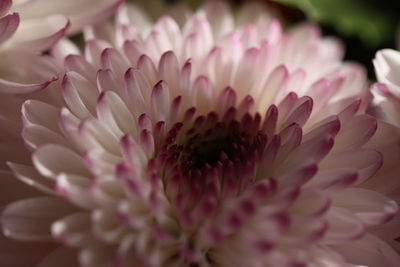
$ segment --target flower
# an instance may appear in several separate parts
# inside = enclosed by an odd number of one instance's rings
[[[112,14],[121,2],[121,0],[83,1],[69,1],[65,2],[40,0],[36,1],[21,1],[2,0],[0,3],[0,53],[2,57],[0,64],[0,93],[6,93],[17,94],[33,92],[44,88],[57,79],[55,68],[49,58],[37,56],[42,52],[49,49],[61,38],[67,33],[72,34],[77,32],[85,26],[98,23],[105,19]],[[26,68],[27,61],[36,68]],[[7,12],[12,12],[6,16]]]
[[[400,52],[390,49],[383,49],[385,50],[378,51],[374,60],[375,70],[378,82],[373,86],[372,90],[375,96],[375,111],[379,117],[392,124],[400,127],[400,119],[399,115],[400,107],[399,100],[400,102],[400,82],[396,74],[400,68],[399,61],[400,63]]]
[[[104,24],[85,31],[86,42],[83,54],[66,54],[79,49],[63,46],[64,40],[51,51],[54,58],[66,71],[60,88],[54,83],[38,95],[28,96],[22,107],[22,139],[28,150],[14,149],[15,158],[7,163],[18,179],[31,187],[13,182],[19,193],[18,200],[4,208],[1,218],[3,232],[9,238],[21,241],[39,241],[41,252],[27,261],[40,262],[40,266],[212,266],[396,266],[400,260],[398,253],[376,235],[384,224],[397,214],[398,206],[393,200],[374,190],[372,182],[384,180],[398,186],[396,179],[382,175],[382,154],[376,150],[381,144],[373,138],[377,125],[375,118],[364,113],[370,97],[362,67],[341,61],[342,48],[336,40],[321,37],[316,26],[302,25],[285,34],[279,24],[259,8],[247,7],[236,20],[223,2],[210,1],[180,26],[169,16],[162,17],[153,25],[133,5],[125,5],[117,12],[115,27]],[[17,264],[11,256],[7,265]]]

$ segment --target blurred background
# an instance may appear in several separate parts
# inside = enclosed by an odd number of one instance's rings
[[[374,79],[374,73],[371,59],[374,57],[376,51],[383,48],[400,48],[400,0],[292,0],[253,0],[266,3],[276,9],[285,22],[289,25],[307,20],[317,23],[322,29],[324,35],[336,36],[342,40],[346,46],[346,59],[359,62],[367,67],[369,78]],[[184,2],[194,7],[196,7],[201,4],[202,0],[164,0],[170,4],[180,2]],[[227,0],[235,6],[239,6],[247,0]]]

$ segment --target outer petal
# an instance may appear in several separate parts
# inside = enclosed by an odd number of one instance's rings
[[[389,49],[385,49],[377,52],[375,59],[373,61],[378,80],[380,82],[387,83],[391,92],[398,97],[400,96],[400,80],[399,76],[400,70],[400,52],[393,50]]]
[[[57,219],[75,210],[63,200],[53,197],[39,197],[35,198],[21,200],[8,205],[1,215],[1,222],[4,234],[8,237],[19,240],[51,240],[50,229],[50,225]]]
[[[339,246],[335,246],[335,249],[352,263],[355,264],[372,267],[380,267],[382,266],[395,267],[399,266],[400,258],[399,254],[397,253],[383,241],[372,235],[367,235],[362,239],[352,243],[344,244]]]
[[[0,17],[2,16],[8,11],[12,4],[12,1],[10,0],[2,0],[0,3]]]
[[[57,79],[57,69],[48,57],[40,57],[29,51],[20,50],[18,49],[12,50],[6,49],[1,55],[2,60],[0,62],[0,93],[17,94],[22,94],[34,92],[44,88]],[[33,68],[26,68],[26,65],[36,66]]]
[[[70,17],[71,21],[71,26],[68,32],[70,34],[76,33],[85,26],[95,24],[105,20],[109,16],[114,13],[117,7],[121,4],[122,0],[104,0],[100,1],[96,0],[84,1],[61,1],[55,2],[51,0],[38,0],[34,1],[26,1],[23,3],[14,7],[28,23],[33,19],[38,19],[42,20],[38,22],[38,27],[41,28],[48,26],[47,22],[40,19],[50,14],[59,14]]]
[[[12,14],[8,15],[0,19],[0,44],[9,39],[16,31],[18,27],[20,21],[19,16],[16,12]]]

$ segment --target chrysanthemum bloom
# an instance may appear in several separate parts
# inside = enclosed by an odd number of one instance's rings
[[[51,82],[55,80],[57,73],[47,57],[40,57],[39,54],[52,46],[62,37],[67,33],[72,34],[77,32],[85,26],[94,24],[103,21],[114,12],[122,0],[100,0],[70,1],[40,0],[30,1],[18,0],[14,1],[10,0],[0,0],[0,93],[7,93],[18,94],[36,91],[46,87]]]
[[[382,165],[382,154],[371,147],[379,147],[379,141],[370,140],[378,126],[374,118],[363,113],[369,97],[362,68],[353,64],[341,62],[342,49],[336,40],[321,38],[317,28],[308,25],[295,28],[290,33],[283,33],[278,22],[271,19],[260,8],[249,7],[235,20],[224,3],[212,1],[179,25],[170,17],[162,17],[153,25],[134,7],[126,6],[118,12],[115,26],[102,25],[86,32],[85,53],[66,56],[63,65],[66,71],[61,87],[51,86],[46,92],[53,98],[27,100],[22,107],[22,138],[29,152],[18,151],[19,158],[7,162],[19,180],[38,190],[33,191],[21,183],[19,200],[5,207],[1,219],[3,233],[13,240],[37,242],[42,254],[50,253],[38,261],[40,267],[71,266],[227,266],[248,267],[271,266],[398,266],[400,257],[391,247],[372,233],[397,213],[397,203],[373,190],[373,181],[390,182],[379,170]],[[79,52],[63,42],[51,52],[57,61],[71,51]],[[6,264],[14,266],[11,257]]]

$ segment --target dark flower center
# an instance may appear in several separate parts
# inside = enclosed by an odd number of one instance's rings
[[[181,174],[188,173],[204,173],[215,168],[223,168],[228,164],[233,164],[238,171],[242,166],[262,152],[266,141],[266,135],[259,130],[259,126],[262,118],[257,114],[253,116],[247,113],[240,118],[236,118],[236,108],[231,108],[220,120],[215,112],[211,112],[204,116],[198,116],[190,126],[178,123],[173,127],[167,135],[165,142],[160,152],[160,156],[166,165],[171,167],[178,168]]]

